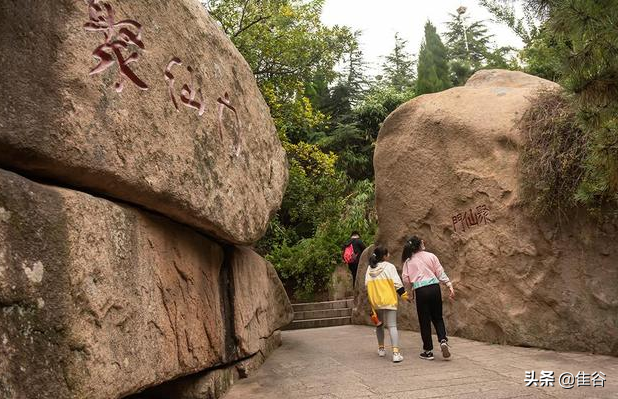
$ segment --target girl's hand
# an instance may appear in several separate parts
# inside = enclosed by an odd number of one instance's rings
[[[414,301],[414,291],[407,291],[408,295],[407,302],[411,303],[412,302]]]
[[[449,288],[449,297],[452,301],[455,297],[455,293],[452,284]]]

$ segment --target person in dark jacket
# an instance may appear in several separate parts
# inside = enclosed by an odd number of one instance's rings
[[[362,253],[365,249],[365,246],[361,239],[359,234],[357,231],[353,231],[350,238],[343,246],[344,260],[348,265],[350,269],[352,275],[353,283],[353,288],[355,285],[355,283],[358,265],[359,260]],[[346,248],[351,245],[353,250],[353,255],[351,259],[346,260],[346,254],[345,256]]]

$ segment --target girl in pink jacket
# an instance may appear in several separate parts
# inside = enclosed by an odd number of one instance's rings
[[[442,299],[439,282],[443,283],[450,289],[449,297],[454,298],[454,291],[451,283],[437,257],[432,253],[425,251],[424,241],[413,235],[405,244],[402,255],[403,270],[402,275],[406,289],[409,293],[411,285],[414,290],[409,298],[416,298],[416,305],[424,351],[419,355],[422,359],[433,360],[433,344],[431,334],[431,324],[433,324],[437,334],[444,359],[451,356],[442,313]]]

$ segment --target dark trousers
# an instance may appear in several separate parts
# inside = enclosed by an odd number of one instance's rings
[[[431,322],[434,325],[439,341],[447,340],[445,326],[442,314],[442,303],[441,292],[439,284],[433,284],[422,287],[415,290],[416,304],[417,311],[423,345],[423,350],[428,351],[433,350],[433,344],[431,334]]]
[[[358,263],[357,263],[348,264],[348,265],[352,275],[353,284],[353,288],[355,288],[355,284],[356,276],[357,273]]]

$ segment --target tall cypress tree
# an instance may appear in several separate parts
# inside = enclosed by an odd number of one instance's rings
[[[436,92],[444,90],[450,87],[449,70],[447,58],[447,51],[438,34],[435,27],[428,20],[425,26],[425,37],[420,50],[418,61],[418,67],[416,87],[416,95]]]

